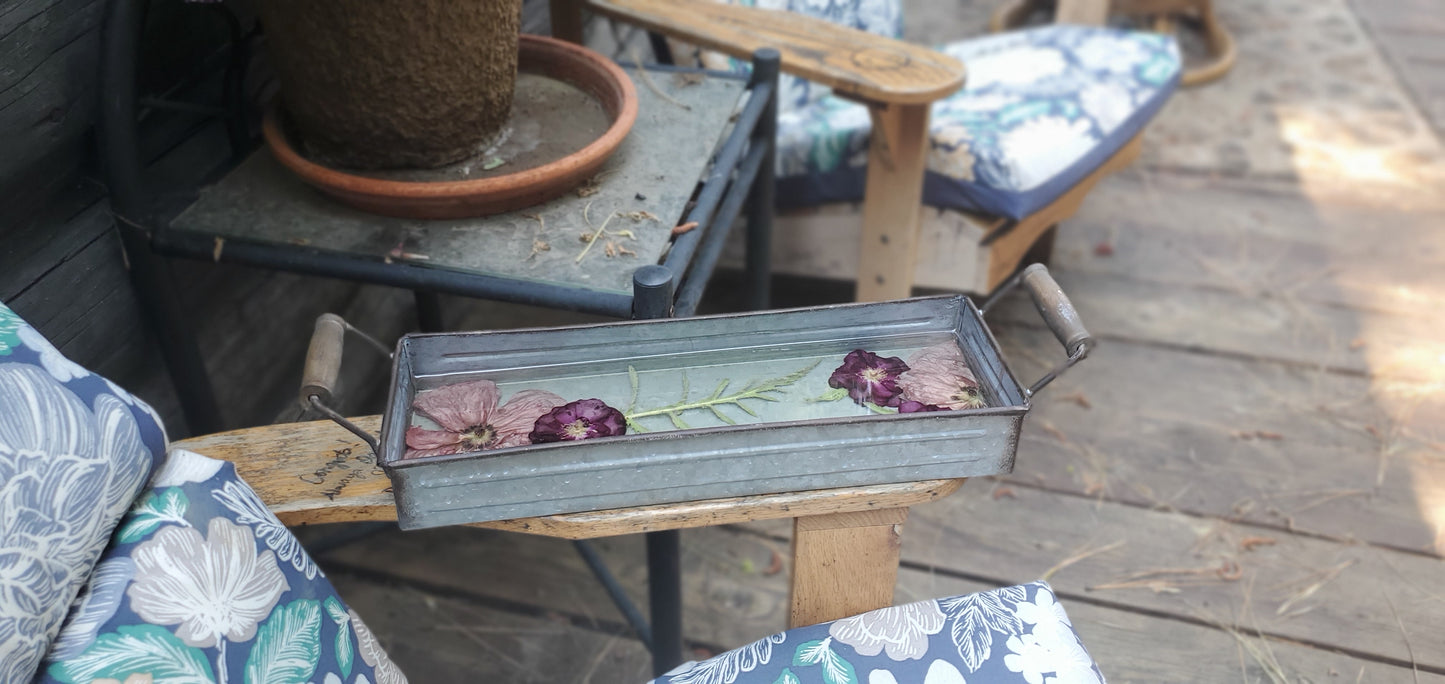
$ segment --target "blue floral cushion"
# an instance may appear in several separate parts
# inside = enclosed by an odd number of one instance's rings
[[[98,679],[117,681],[360,684],[399,684],[407,681],[354,610],[349,610],[298,541],[236,474],[232,464],[176,449],[123,520],[51,651],[38,682],[90,683]]]
[[[1179,49],[1171,36],[1098,27],[1051,25],[950,44],[940,49],[962,61],[969,72],[964,89],[933,106],[930,127],[931,141],[923,202],[931,206],[977,211],[1020,219],[1050,203],[1098,167],[1134,137],[1161,108],[1177,85],[1181,69]],[[865,107],[830,95],[779,113],[778,197],[784,208],[862,199],[870,124]]]
[[[59,629],[73,600],[84,585],[114,528],[165,453],[167,436],[152,409],[115,385],[72,362],[11,310],[0,304],[0,683],[29,681]]]
[[[980,593],[891,607],[824,624],[794,629],[700,662],[687,663],[652,682],[656,684],[962,684],[1044,683],[1103,684],[1103,676],[1085,649],[1046,582],[1037,582]]]

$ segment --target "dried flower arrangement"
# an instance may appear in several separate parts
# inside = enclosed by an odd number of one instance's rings
[[[741,416],[731,416],[722,409],[729,407],[751,418],[761,418],[754,406],[744,401],[780,402],[785,389],[804,379],[819,362],[775,378],[748,381],[739,389],[729,392],[732,381],[724,378],[708,396],[694,400],[686,373],[681,375],[681,398],[673,403],[649,408],[639,407],[640,376],[634,367],[627,368],[632,394],[626,410],[619,410],[596,398],[570,401],[552,392],[534,389],[520,390],[502,405],[498,386],[492,380],[471,380],[420,392],[413,403],[414,412],[434,422],[440,429],[412,426],[406,431],[406,459],[481,451],[524,445],[618,436],[632,432],[649,432],[638,420],[665,415],[675,429],[691,429],[683,417],[690,412],[705,411],[722,423],[736,425]],[[827,379],[831,390],[808,402],[833,402],[847,398],[875,413],[912,413],[971,409],[986,406],[976,378],[956,344],[944,343],[920,350],[906,362],[897,357],[886,357],[861,349],[852,350]]]

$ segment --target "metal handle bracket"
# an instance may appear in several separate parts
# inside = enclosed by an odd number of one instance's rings
[[[326,313],[317,318],[307,353],[299,395],[299,399],[303,408],[316,410],[365,441],[375,454],[379,455],[379,444],[377,439],[351,422],[327,405],[333,398],[342,361],[345,333],[350,332],[362,338],[387,358],[391,358],[392,354],[381,342],[352,326],[338,315]]]
[[[1048,372],[1025,391],[1030,397],[1046,386],[1062,373],[1087,356],[1095,345],[1095,340],[1082,323],[1073,304],[1062,290],[1043,264],[1032,264],[1013,277],[988,298],[980,309],[984,315],[1005,295],[1020,284],[1024,285],[1045,323],[1064,347],[1067,358]]]

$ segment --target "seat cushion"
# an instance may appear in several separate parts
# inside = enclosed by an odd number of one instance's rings
[[[978,684],[1065,682],[1073,684],[1102,684],[1104,678],[1082,644],[1046,582],[1035,583],[887,608],[832,622],[789,630],[700,662],[687,663],[652,682],[656,684],[838,684],[845,682],[876,684]]]
[[[0,682],[28,682],[60,627],[72,602],[85,583],[114,528],[165,454],[167,436],[151,408],[115,385],[72,362],[11,310],[0,304]]]
[[[236,474],[232,464],[178,449],[170,455],[118,529],[49,654],[39,682],[90,683],[96,680],[214,682],[313,682],[317,684],[400,684],[407,681],[354,610],[348,609],[325,576],[295,538]]]
[[[963,61],[969,73],[963,90],[933,105],[930,126],[930,148],[923,200],[927,205],[1022,218],[1047,205],[1105,162],[1143,129],[1177,87],[1182,61],[1172,36],[1099,27],[1051,25],[950,44],[939,49]],[[778,163],[780,207],[787,208],[862,199],[870,124],[865,107],[830,95],[801,108],[779,112]]]

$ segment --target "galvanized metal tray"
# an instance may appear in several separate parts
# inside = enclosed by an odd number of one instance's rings
[[[979,309],[967,297],[951,296],[746,314],[509,331],[407,335],[398,344],[379,446],[379,461],[393,482],[400,526],[405,529],[745,495],[1005,473],[1012,469],[1020,426],[1032,393],[1052,379],[1054,372],[1026,390],[1008,369]],[[790,384],[740,411],[728,404],[728,412],[694,411],[668,428],[610,437],[406,459],[406,431],[421,419],[412,408],[418,392],[483,377],[512,393],[522,388],[552,389],[570,400],[611,393],[609,404],[675,401],[750,386],[738,373],[754,373],[753,383],[781,372],[793,368]],[[852,350],[909,350],[941,343],[957,345],[976,377],[986,408],[888,415],[844,401],[828,403],[811,397],[828,393],[827,373]],[[1085,357],[1092,343],[1069,303],[1041,266],[1019,276],[1069,354],[1060,370]],[[741,422],[765,405],[774,419]],[[654,392],[639,388],[680,376],[681,384],[664,383]],[[663,412],[649,415],[665,422],[681,417]]]

